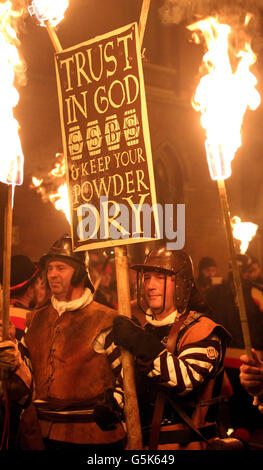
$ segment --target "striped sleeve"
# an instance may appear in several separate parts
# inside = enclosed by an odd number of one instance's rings
[[[214,335],[198,342],[185,345],[180,351],[177,357],[166,350],[162,353],[153,361],[152,368],[148,374],[148,377],[153,378],[155,382],[173,388],[178,395],[185,395],[193,390],[202,383],[206,378],[217,370],[222,357],[222,351],[221,342],[218,336]]]
[[[119,348],[114,343],[113,339],[112,328],[102,331],[99,336],[94,340],[93,347],[96,352],[100,354],[107,354],[108,359],[112,370],[115,381],[114,393],[114,397],[120,406],[123,407],[124,402],[123,383],[123,373],[121,359],[121,353]]]
[[[24,333],[19,343],[19,347],[22,358],[26,365],[32,373],[32,366],[29,353],[25,340],[25,336],[28,330],[28,328],[26,325],[24,332]]]

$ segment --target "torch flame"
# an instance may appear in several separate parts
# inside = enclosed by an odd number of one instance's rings
[[[253,238],[256,234],[258,227],[259,226],[255,224],[250,222],[241,222],[240,218],[236,216],[234,216],[231,220],[232,229],[234,238],[241,241],[240,250],[240,254],[245,254],[248,248],[249,243]]]
[[[244,115],[247,109],[255,110],[259,105],[261,100],[258,92],[255,88],[257,81],[249,69],[256,61],[256,57],[251,48],[248,41],[245,42],[243,50],[235,51],[230,46],[230,35],[234,33],[229,25],[219,23],[218,18],[210,17],[190,25],[188,29],[192,31],[195,42],[199,41],[197,30],[202,32],[208,49],[203,58],[205,69],[208,73],[202,77],[196,91],[192,104],[194,109],[201,112],[201,123],[206,132],[207,139],[205,144],[210,174],[213,180],[227,179],[231,174],[231,163],[237,150],[241,145],[241,128]],[[250,20],[248,15],[245,24]],[[232,67],[235,62],[237,67]]]
[[[28,8],[30,14],[33,15],[35,14],[39,22],[40,26],[46,27],[47,21],[51,25],[55,27],[57,25],[63,20],[65,12],[69,5],[69,0],[33,0],[31,5]]]
[[[70,223],[70,210],[68,196],[68,192],[67,185],[66,183],[64,184],[59,186],[57,191],[58,192],[53,194],[49,194],[50,201],[55,205],[56,210],[61,211],[64,213],[69,223]]]
[[[14,85],[14,81],[21,78],[24,73],[24,68],[17,49],[18,41],[15,30],[13,26],[16,20],[21,14],[20,12],[13,10],[11,0],[4,3],[0,3],[0,47],[1,51],[0,58],[0,68],[1,72],[0,79],[0,127],[2,135],[1,144],[0,169],[0,181],[7,184],[20,185],[23,183],[23,162],[24,158],[19,137],[19,126],[13,115],[13,108],[15,108],[19,100],[19,94]]]
[[[36,177],[32,177],[32,180],[33,186],[38,187],[42,184],[43,180],[44,179],[39,179]]]
[[[46,183],[43,178],[32,177],[32,182],[33,186],[36,190],[41,196],[44,202],[49,201],[55,206],[56,210],[63,212],[67,219],[70,224],[70,206],[66,181],[66,173],[65,160],[62,154],[58,153],[55,157],[59,160],[55,163],[55,167],[48,173],[48,177]],[[51,186],[51,189],[48,188]]]

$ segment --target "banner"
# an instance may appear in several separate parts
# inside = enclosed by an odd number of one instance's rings
[[[137,23],[134,23],[65,50],[55,55],[55,60],[63,144],[63,149],[67,163],[67,178],[71,211],[71,226],[74,251],[78,251],[145,241],[159,238],[159,231],[150,138],[140,48]]]

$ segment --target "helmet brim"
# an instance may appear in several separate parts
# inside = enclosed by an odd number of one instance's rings
[[[139,265],[134,265],[129,268],[132,269],[136,271],[140,271],[147,272],[152,271],[157,272],[161,272],[172,275],[176,273],[175,272],[166,268],[165,268],[162,266],[151,265],[137,264]]]
[[[68,264],[74,267],[81,265],[82,266],[85,268],[85,264],[80,260],[71,258],[71,257],[63,255],[55,254],[48,254],[50,253],[43,255],[40,259],[40,263],[43,268],[45,268],[46,264],[53,261],[58,260]]]

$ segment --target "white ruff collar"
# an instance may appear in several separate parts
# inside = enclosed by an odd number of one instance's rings
[[[60,315],[64,313],[66,311],[74,311],[84,307],[90,304],[93,300],[93,294],[92,294],[90,289],[86,288],[83,295],[80,297],[74,300],[69,301],[69,302],[57,300],[54,295],[51,298],[51,303],[54,308],[58,313]]]
[[[178,314],[177,310],[176,310],[163,319],[162,320],[158,320],[154,319],[154,316],[150,309],[147,309],[146,314],[146,321],[154,326],[161,326],[170,324],[174,323],[175,319],[176,318]]]

